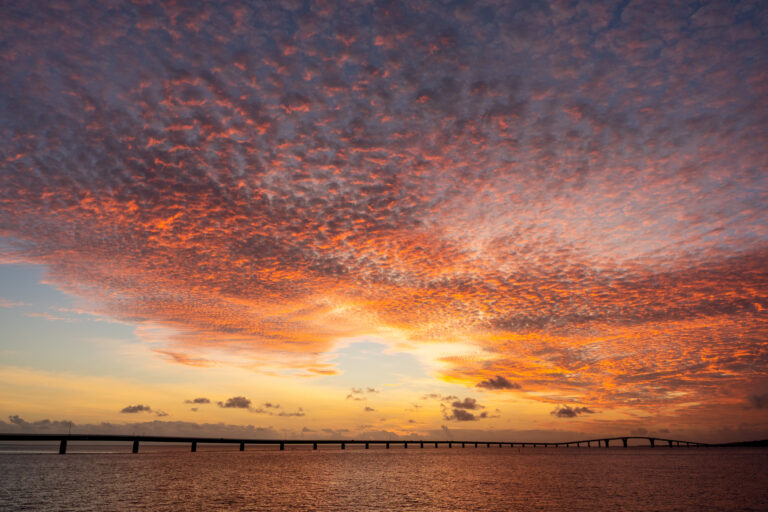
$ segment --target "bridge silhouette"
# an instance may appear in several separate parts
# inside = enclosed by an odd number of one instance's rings
[[[188,443],[192,452],[196,452],[199,444],[222,444],[239,445],[239,450],[244,452],[246,445],[279,446],[280,451],[291,445],[311,445],[315,451],[322,445],[337,445],[343,450],[352,445],[362,446],[366,449],[376,445],[383,446],[388,449],[392,446],[401,446],[406,449],[410,446],[419,448],[432,447],[484,447],[489,448],[518,447],[545,448],[556,447],[597,447],[610,448],[612,443],[616,446],[627,448],[630,441],[640,440],[647,442],[648,447],[664,446],[671,447],[700,447],[719,446],[705,443],[646,436],[633,436],[607,437],[561,442],[500,441],[412,440],[376,440],[304,439],[257,439],[134,435],[90,434],[42,434],[0,433],[0,441],[59,441],[59,453],[65,455],[69,441],[110,442],[123,442],[132,443],[132,453],[139,453],[140,443]]]

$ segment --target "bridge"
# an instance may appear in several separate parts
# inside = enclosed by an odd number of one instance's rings
[[[483,447],[489,448],[518,447],[544,448],[597,447],[611,448],[611,442],[616,446],[628,447],[629,441],[641,440],[652,448],[657,446],[678,447],[701,447],[716,446],[710,444],[645,436],[631,436],[600,438],[562,442],[480,441],[432,440],[389,440],[283,439],[257,439],[132,435],[90,434],[42,434],[0,433],[0,441],[50,441],[59,442],[59,454],[66,454],[68,442],[75,441],[106,442],[123,442],[132,443],[132,453],[139,453],[140,443],[188,443],[192,452],[196,452],[199,444],[222,444],[239,445],[239,450],[244,452],[246,445],[277,446],[283,451],[287,445],[298,445],[311,446],[316,451],[320,445],[334,445],[343,450],[352,445],[364,446],[365,450],[375,445],[383,446],[388,449],[392,446],[402,446],[402,448],[417,447],[422,449],[426,447]]]

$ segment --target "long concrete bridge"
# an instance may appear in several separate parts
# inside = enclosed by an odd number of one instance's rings
[[[428,440],[391,440],[283,439],[252,439],[230,438],[188,437],[137,435],[85,434],[40,434],[0,433],[0,441],[50,441],[59,442],[59,453],[65,455],[69,441],[112,442],[121,442],[132,443],[132,453],[138,453],[141,442],[160,443],[189,443],[192,452],[196,452],[199,444],[222,444],[239,445],[240,451],[244,451],[246,445],[264,445],[279,446],[279,450],[284,450],[286,445],[311,445],[315,451],[319,445],[334,445],[344,449],[350,445],[358,445],[368,449],[373,445],[380,445],[388,449],[392,446],[402,446],[402,448],[417,447],[422,449],[426,447],[484,447],[529,447],[533,448],[542,447],[603,447],[620,446],[627,448],[630,440],[640,440],[646,442],[649,447],[663,446],[674,447],[699,447],[714,446],[704,443],[645,436],[631,436],[600,438],[562,442],[480,441]]]

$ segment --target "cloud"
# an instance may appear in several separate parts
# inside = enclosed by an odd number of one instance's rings
[[[761,394],[757,394],[749,395],[747,399],[748,406],[755,409],[768,409],[768,393]]]
[[[24,420],[17,415],[11,415],[13,416],[9,416],[9,420],[12,424],[17,425],[22,425],[26,423]]]
[[[19,307],[28,306],[29,304],[23,302],[10,300],[5,298],[0,297],[0,308],[14,308]]]
[[[254,407],[251,400],[243,396],[227,398],[226,402],[217,401],[216,404],[222,408],[226,408],[245,409],[252,413],[270,415],[282,417],[302,417],[306,415],[302,407],[293,412],[282,410],[281,405],[273,402],[266,402],[258,407]]]
[[[475,387],[492,390],[519,389],[521,388],[520,384],[511,382],[502,376],[497,376],[478,382]]]
[[[152,412],[150,406],[139,404],[137,405],[130,405],[123,408],[120,412],[123,413],[131,413],[148,412]]]
[[[473,410],[482,408],[484,407],[477,403],[476,399],[467,397],[462,401],[458,400],[451,403],[452,407],[460,409]]]
[[[359,401],[361,401],[367,399],[363,396],[364,392],[362,388],[351,388],[350,392],[346,397],[346,399],[349,399]]]
[[[379,393],[379,391],[374,388],[370,387],[364,388],[356,388],[352,387],[349,393],[345,398],[358,401],[366,400],[365,394]]]
[[[445,410],[443,416],[445,420],[466,421],[475,421],[487,418],[488,414],[485,412],[478,414],[471,413],[463,409],[453,408],[449,415]]]
[[[460,409],[453,409],[451,415],[444,417],[449,420],[453,419],[457,421],[476,421],[478,418],[473,414]]]
[[[4,432],[49,433],[63,433],[102,434],[129,435],[133,434],[144,435],[226,437],[233,437],[275,439],[284,437],[285,433],[280,433],[268,426],[262,427],[250,425],[246,426],[217,423],[199,423],[179,421],[165,421],[157,420],[141,422],[132,422],[115,424],[107,422],[103,422],[91,424],[80,424],[67,420],[57,420],[45,419],[28,422],[17,415],[9,416],[9,422],[0,421],[0,430]]]
[[[445,397],[441,407],[444,419],[448,420],[463,421],[474,421],[498,416],[491,416],[485,411],[478,413],[472,413],[468,411],[477,411],[486,408],[477,402],[475,398],[466,397],[462,400],[457,399],[457,397],[452,396]],[[446,406],[445,398],[456,399],[450,403],[450,407]]]
[[[43,312],[41,313],[28,313],[24,316],[31,318],[40,318],[49,321],[60,321],[64,322],[73,323],[77,321],[77,319],[69,317],[61,316]]]
[[[294,412],[280,411],[277,415],[277,416],[286,417],[304,417],[306,414],[303,410],[302,408],[298,408],[298,410]]]
[[[349,434],[350,430],[345,428],[339,429],[326,428],[322,428],[321,431],[328,435],[332,438],[339,438]]]
[[[571,407],[567,405],[558,405],[550,414],[560,418],[572,418],[582,414],[592,414],[596,412],[587,407]]]
[[[251,400],[245,397],[241,396],[236,396],[227,399],[226,402],[216,402],[219,407],[226,408],[251,409]]]
[[[421,397],[421,400],[434,400],[447,401],[458,400],[458,397],[454,395],[443,395],[435,393],[429,393],[431,394],[426,394]]]
[[[210,399],[202,397],[198,397],[200,398],[196,398],[189,400],[185,400],[184,404],[185,403],[190,404],[207,404],[211,403]]]
[[[327,351],[341,340],[360,334],[396,332],[413,347],[436,341],[469,340],[485,357],[442,357],[442,379],[498,391],[501,375],[539,401],[566,400],[652,412],[684,403],[743,400],[764,376],[768,278],[765,215],[768,157],[759,134],[765,133],[766,6],[758,2],[745,14],[726,2],[691,13],[686,4],[659,3],[656,19],[631,2],[616,21],[606,5],[477,2],[456,11],[436,2],[375,10],[366,2],[327,6],[322,17],[267,1],[235,9],[202,3],[193,16],[177,5],[150,1],[151,17],[102,5],[15,3],[1,21],[6,45],[0,101],[4,109],[0,180],[0,260],[46,265],[46,280],[108,317],[136,325],[146,338],[149,324],[164,329],[154,353],[174,363],[198,367],[241,365],[317,377],[336,373]]]

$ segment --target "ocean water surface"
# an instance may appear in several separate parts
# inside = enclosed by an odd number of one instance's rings
[[[0,510],[65,510],[69,511],[142,510],[232,510],[236,511],[285,510],[388,510],[611,511],[701,511],[768,510],[768,449],[688,448],[486,448],[390,449],[328,448],[315,451],[297,446],[282,452],[273,447],[248,447],[244,453],[218,445],[200,446],[197,453],[189,453],[189,447],[142,445],[140,454],[131,454],[128,446],[91,446],[72,443],[66,456],[55,454],[56,446],[28,445],[0,446]]]

